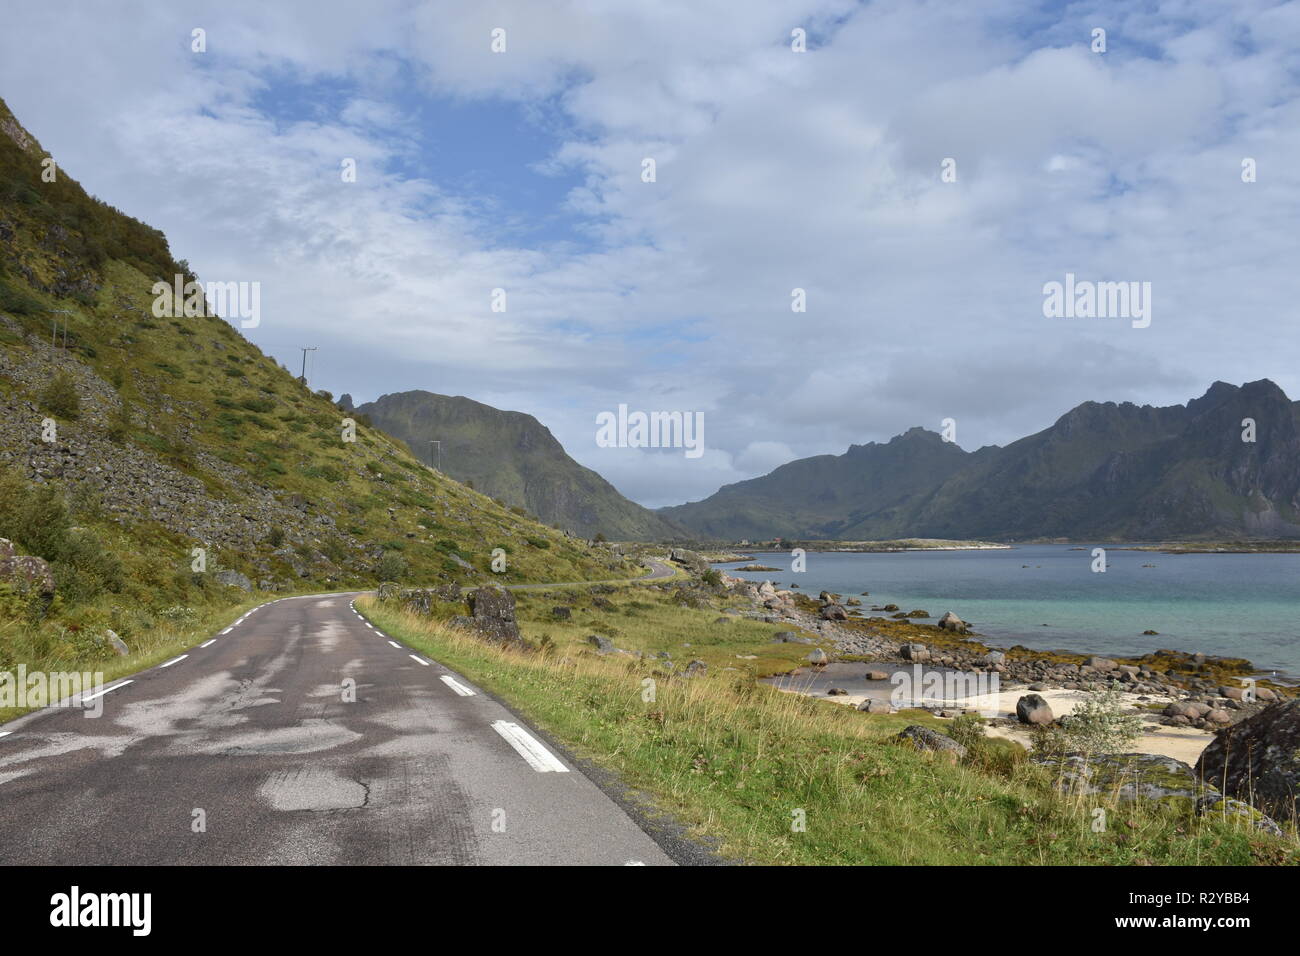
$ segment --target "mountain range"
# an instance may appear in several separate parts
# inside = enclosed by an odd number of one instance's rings
[[[1004,447],[988,446],[969,453],[933,432],[916,427],[884,444],[853,445],[840,456],[824,455],[792,461],[761,477],[728,485],[704,500],[661,509],[661,514],[702,538],[733,541],[773,538],[862,540],[910,537],[1011,540],[1058,538],[1077,540],[1135,540],[1300,538],[1300,405],[1265,378],[1239,387],[1219,381],[1187,404],[1162,407],[1109,402],[1085,402],[1060,417],[1052,426]]]

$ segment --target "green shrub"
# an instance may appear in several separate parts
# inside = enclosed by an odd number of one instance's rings
[[[122,399],[117,406],[113,408],[109,415],[107,430],[107,435],[111,441],[119,444],[125,441],[130,433],[133,423],[129,403]]]
[[[80,401],[73,379],[65,372],[59,371],[41,392],[39,398],[41,407],[52,414],[65,419],[74,420],[79,417],[81,408]]]
[[[955,718],[946,729],[947,734],[964,747],[972,749],[980,745],[986,738],[983,718],[978,714],[963,714]]]
[[[74,529],[65,501],[55,488],[48,486],[29,487],[10,472],[0,476],[0,536],[14,540],[21,549],[49,562],[59,596],[70,604],[84,602],[105,591],[120,591],[124,582],[124,571],[117,556],[105,550],[97,536],[83,529]]]
[[[329,538],[322,544],[321,549],[322,553],[332,562],[336,564],[341,564],[349,557],[349,552],[346,546],[337,538]]]
[[[386,553],[377,563],[375,567],[375,575],[381,581],[391,581],[398,582],[405,578],[407,571],[407,563],[400,555],[392,553]]]
[[[329,464],[322,464],[320,465],[311,465],[304,469],[302,473],[305,477],[316,479],[322,479],[332,483],[336,483],[344,479],[344,475],[337,468]]]
[[[1034,752],[1048,755],[1058,755],[1074,752],[1080,752],[1091,755],[1108,755],[1123,752],[1142,735],[1142,721],[1140,716],[1125,712],[1119,688],[1113,685],[1103,693],[1092,695],[1071,713],[1060,720],[1059,725],[1038,729],[1033,740]]]
[[[5,312],[16,315],[35,315],[44,311],[42,304],[36,299],[21,289],[10,285],[4,281],[0,281],[0,312]]]

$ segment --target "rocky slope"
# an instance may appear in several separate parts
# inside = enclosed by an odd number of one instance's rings
[[[465,398],[417,390],[387,395],[356,408],[378,428],[407,444],[415,455],[431,463],[439,461],[445,473],[510,506],[523,508],[543,521],[589,538],[599,533],[612,540],[662,541],[684,536],[684,531],[659,515],[628,500],[598,474],[572,460],[547,428],[529,414],[505,411]],[[441,441],[441,456],[430,459],[430,439]]]
[[[154,281],[193,276],[186,263],[175,261],[162,234],[87,195],[62,169],[53,183],[41,179],[44,150],[0,102],[0,420],[1,537],[12,539],[20,554],[50,558],[58,580],[91,548],[107,552],[125,568],[115,600],[173,604],[198,601],[223,569],[226,581],[249,581],[280,590],[366,584],[393,578],[424,584],[476,580],[582,580],[622,575],[631,567],[621,557],[520,516],[415,460],[402,444],[361,423],[350,441],[345,414],[326,393],[314,393],[217,315],[156,317]],[[52,514],[60,535],[45,534],[37,501]],[[490,567],[493,549],[503,549],[507,571],[497,575]]]
[[[1089,402],[1069,411],[1049,428],[1004,447],[989,446],[970,454],[918,428],[883,445],[854,446],[842,456],[821,456],[793,462],[761,478],[728,486],[705,500],[662,510],[664,515],[704,535],[718,539],[805,538],[868,539],[918,537],[1006,540],[1046,538],[1109,540],[1300,538],[1300,407],[1269,380],[1235,386],[1220,381],[1188,404],[1165,407]],[[1255,441],[1242,441],[1247,418],[1255,423]]]

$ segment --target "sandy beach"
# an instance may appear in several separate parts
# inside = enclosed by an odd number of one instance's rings
[[[897,665],[871,665],[836,663],[815,672],[805,669],[771,683],[786,692],[805,694],[855,708],[867,699],[890,700],[894,688],[890,681],[867,681],[862,676],[870,668],[904,672],[911,669]],[[1035,693],[1045,699],[1056,717],[1066,716],[1094,693],[1081,690],[1050,689],[1033,693],[1024,686],[1000,689],[996,694],[973,695],[948,701],[955,708],[973,709],[988,717],[1016,718],[1016,703],[1024,694]],[[1176,727],[1159,724],[1157,711],[1152,711],[1144,721],[1144,733],[1130,748],[1134,752],[1166,755],[1193,765],[1214,735],[1192,727]],[[1014,740],[1028,747],[1030,743],[1030,730],[1026,725],[1011,726],[988,726],[988,736]],[[1123,703],[1136,707],[1169,703],[1172,697],[1121,693]],[[832,686],[846,690],[845,694],[829,696],[826,691]]]

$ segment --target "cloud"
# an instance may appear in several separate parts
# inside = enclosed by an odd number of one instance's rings
[[[362,400],[409,387],[459,394],[537,415],[576,456],[635,499],[655,504],[698,498],[792,456],[831,452],[954,416],[964,447],[1014,440],[1086,399],[1170,403],[1199,394],[1210,381],[1269,378],[1300,394],[1289,306],[1300,294],[1293,250],[1300,181],[1290,160],[1300,146],[1300,109],[1290,56],[1300,32],[1297,4],[1181,7],[1177,18],[1115,2],[1026,14],[1022,4],[787,2],[670,2],[637,7],[575,2],[369,5],[210,3],[179,9],[85,7],[73,18],[43,4],[10,13],[0,45],[0,96],[88,189],[163,230],[204,279],[261,279],[265,320],[254,341],[293,366],[300,345],[317,345],[317,384]],[[703,458],[594,447],[593,415],[618,406],[705,411],[711,452]],[[1042,317],[1042,285],[1072,271],[1083,278],[1152,281],[1153,325]],[[507,144],[500,168],[445,171],[491,133]],[[208,30],[209,54],[188,51],[193,26]],[[809,53],[789,50],[792,27],[809,29]],[[1107,28],[1108,52],[1089,52],[1090,29]],[[511,140],[546,144],[513,163]],[[358,182],[340,182],[340,161],[357,159]],[[1241,182],[1242,158],[1258,161],[1259,182]],[[489,49],[493,28],[507,30],[507,53]],[[494,288],[507,290],[507,312],[490,310]],[[793,288],[806,290],[807,312],[791,312]],[[943,159],[956,160],[957,182],[940,181]],[[656,182],[641,181],[642,159],[656,159]]]

